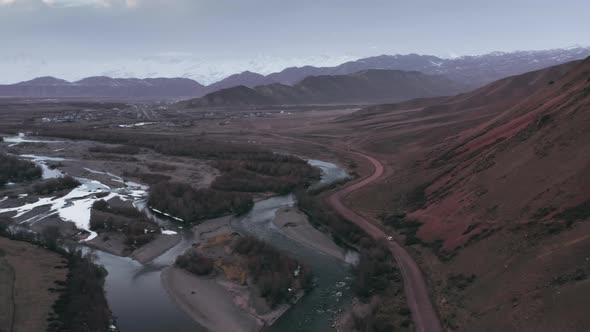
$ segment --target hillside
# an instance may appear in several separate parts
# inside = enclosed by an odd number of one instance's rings
[[[237,74],[232,75],[224,79],[212,84],[208,85],[206,89],[207,92],[215,92],[220,90],[238,86],[245,86],[251,88],[256,86],[275,83],[275,81],[260,74],[248,71],[244,71],[244,72]]]
[[[451,95],[466,90],[466,87],[441,76],[426,75],[418,72],[407,72],[395,70],[367,70],[348,75],[325,76],[311,76],[292,86],[274,84],[258,86],[250,89],[244,86],[226,89],[209,94],[199,99],[189,101],[189,106],[198,107],[259,106],[305,104],[358,103],[372,103],[401,101],[415,98]],[[241,101],[237,99],[238,95],[245,98]]]
[[[588,107],[590,102],[590,60],[576,64],[566,76],[557,81],[540,81],[546,84],[537,91],[529,92],[530,97],[521,101],[521,96],[503,93],[494,98],[510,100],[513,106],[484,123],[464,131],[438,147],[442,152],[430,161],[430,167],[453,165],[445,175],[437,179],[426,190],[428,201],[426,208],[415,212],[415,216],[425,220],[426,224],[417,235],[433,241],[442,236],[445,248],[451,250],[466,243],[470,238],[485,230],[493,228],[495,221],[531,221],[543,211],[550,211],[541,220],[549,219],[577,203],[585,203],[590,197],[590,192],[585,192],[590,186],[584,173],[590,170],[587,157],[579,152],[590,148],[590,138],[585,133],[590,132]],[[471,97],[486,103],[491,95],[480,92]],[[487,88],[493,93],[507,85],[503,84],[493,84]],[[516,84],[524,78],[519,76],[510,83]],[[493,211],[494,218],[486,216],[487,211]],[[473,227],[479,220],[483,223],[477,227]],[[569,193],[561,196],[559,191]],[[464,101],[470,107],[476,106]],[[505,89],[506,93],[515,89]],[[457,220],[466,220],[462,224]],[[469,227],[473,230],[465,232]]]
[[[431,281],[439,311],[447,328],[460,331],[581,331],[590,329],[590,320],[582,309],[590,305],[586,296],[590,288],[590,265],[587,253],[590,248],[590,212],[590,160],[585,152],[590,150],[590,59],[578,61],[497,81],[472,92],[452,97],[416,100],[394,105],[380,105],[337,119],[336,124],[348,129],[332,129],[331,134],[363,132],[353,140],[358,148],[371,153],[388,165],[388,175],[382,182],[349,197],[348,203],[382,221],[397,238],[411,248]]]
[[[267,97],[250,88],[243,86],[238,86],[210,93],[200,98],[179,103],[191,107],[219,107],[223,106],[230,107],[248,107],[264,105],[270,105],[275,103],[275,100]]]

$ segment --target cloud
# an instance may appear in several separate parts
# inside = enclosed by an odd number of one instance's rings
[[[139,0],[126,0],[126,6],[129,8],[135,8],[139,6]]]
[[[140,5],[140,0],[0,0],[0,6],[25,5],[38,5],[55,8],[87,7],[102,8],[110,8],[116,6],[130,8],[136,8]]]

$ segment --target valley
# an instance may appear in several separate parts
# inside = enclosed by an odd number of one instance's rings
[[[475,89],[458,89],[444,82],[446,91],[397,99],[387,88],[380,92],[370,85],[365,90],[391,97],[388,102],[355,99],[340,85],[332,100],[299,96],[304,105],[257,95],[267,87],[220,89],[218,95],[177,102],[126,98],[0,99],[3,166],[0,191],[0,217],[8,236],[32,232],[51,238],[63,247],[80,246],[105,268],[104,288],[114,331],[261,331],[552,331],[584,331],[590,323],[582,311],[566,309],[587,307],[588,257],[588,156],[589,58],[504,78]],[[0,258],[0,287],[10,288],[15,257]],[[18,313],[18,303],[0,302],[2,306]],[[313,88],[290,87],[286,89],[321,91],[325,82]],[[413,93],[428,85],[422,81],[408,88]],[[41,273],[59,279],[48,265]],[[355,82],[350,91],[362,90]]]

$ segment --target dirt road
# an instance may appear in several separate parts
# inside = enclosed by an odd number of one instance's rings
[[[401,271],[404,283],[404,289],[409,307],[412,313],[412,317],[418,332],[438,332],[442,330],[438,317],[430,299],[428,289],[421,271],[413,259],[404,248],[394,241],[388,241],[389,247]],[[327,200],[330,205],[340,214],[345,218],[356,224],[376,240],[387,238],[387,235],[382,229],[358,214],[343,204],[343,199],[351,193],[372,183],[381,177],[384,171],[383,166],[377,159],[359,152],[350,152],[370,161],[374,168],[373,174],[338,191],[329,196]]]
[[[404,284],[404,289],[408,304],[417,332],[438,332],[442,331],[439,319],[430,298],[427,285],[423,275],[417,264],[405,249],[395,241],[389,241],[388,245],[398,265],[402,275]],[[327,198],[327,202],[343,217],[356,224],[376,240],[386,239],[388,235],[378,226],[355,212],[343,204],[343,198],[355,191],[368,185],[379,179],[384,174],[384,168],[380,161],[366,154],[359,152],[326,145],[311,141],[268,132],[252,131],[253,132],[278,137],[307,144],[311,144],[341,151],[348,154],[354,154],[369,161],[373,167],[373,173],[369,176],[359,181],[353,183],[332,194]]]

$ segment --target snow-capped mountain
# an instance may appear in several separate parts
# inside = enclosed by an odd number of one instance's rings
[[[583,59],[590,56],[590,47],[577,46],[564,49],[557,49],[537,51],[497,52],[475,56],[465,56],[453,58],[442,58],[430,55],[409,54],[405,55],[384,55],[366,58],[348,62],[332,67],[315,67],[309,66],[287,68],[280,72],[274,73],[267,76],[276,82],[291,85],[310,75],[344,75],[368,69],[413,70],[422,72],[426,74],[444,75],[455,81],[470,85],[475,88],[499,79],[532,71],[576,60]]]
[[[359,58],[347,55],[333,57],[327,56],[297,57],[290,58],[263,56],[250,59],[228,59],[202,58],[187,54],[166,53],[135,59],[114,59],[109,61],[87,60],[82,59],[77,61],[65,60],[49,60],[42,57],[25,54],[19,54],[5,57],[0,54],[0,84],[10,84],[38,77],[48,76],[59,77],[69,81],[76,81],[86,77],[103,76],[122,78],[179,77],[192,79],[206,85],[212,84],[237,73],[248,71],[265,75],[282,70],[291,66],[315,65],[320,67],[327,66],[333,66]]]
[[[286,85],[293,85],[310,76],[324,76],[345,75],[373,69],[416,71],[432,75],[441,75],[470,88],[475,88],[499,79],[585,58],[590,56],[590,47],[575,46],[570,48],[535,51],[497,52],[482,55],[451,58],[443,58],[431,55],[410,54],[404,55],[383,55],[350,61],[350,56],[337,57],[285,58],[261,57],[252,60],[228,61],[221,59],[205,60],[182,54],[164,54],[139,59],[108,62],[99,62],[84,60],[77,62],[50,62],[23,54],[10,57],[0,57],[0,83],[22,81],[22,77],[41,77],[16,84],[0,85],[0,96],[51,97],[125,97],[160,98],[199,97],[219,90],[241,85],[249,87],[279,83]],[[304,66],[283,68],[300,63]]]

